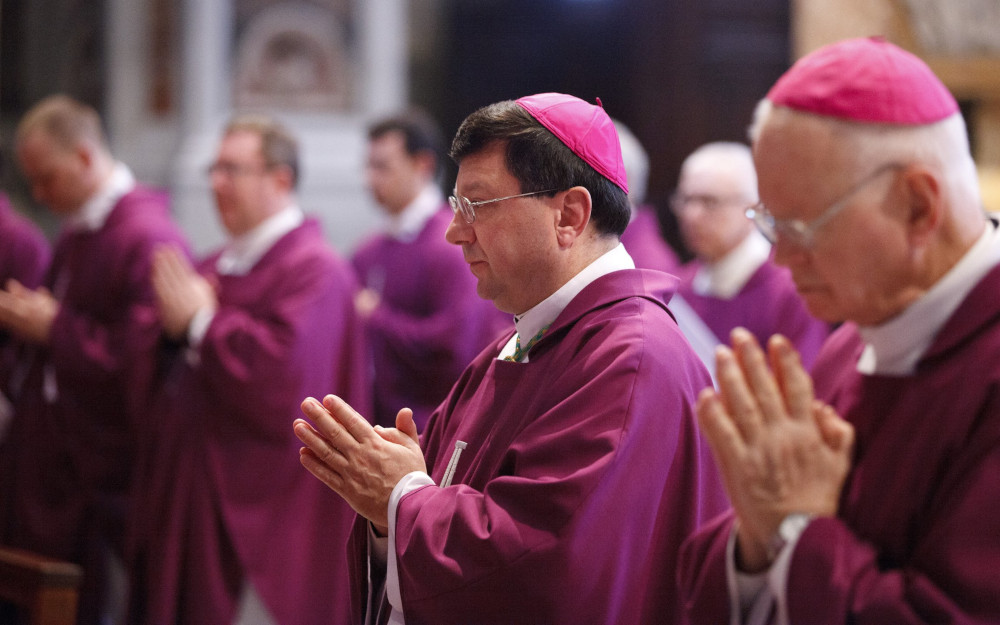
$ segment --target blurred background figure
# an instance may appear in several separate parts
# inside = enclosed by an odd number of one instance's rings
[[[209,173],[220,220],[231,237],[229,243],[194,268],[179,251],[166,246],[156,253],[152,278],[167,340],[161,352],[164,365],[161,386],[148,404],[147,427],[135,483],[135,506],[129,541],[132,578],[131,623],[258,623],[345,624],[349,608],[344,547],[354,511],[301,469],[298,459],[299,444],[289,427],[304,396],[334,393],[368,405],[361,330],[353,309],[355,282],[350,268],[325,242],[318,222],[302,215],[294,192],[299,176],[299,145],[284,127],[268,117],[236,117],[226,127]]]
[[[475,277],[470,273],[460,248],[445,241],[445,232],[454,215],[437,184],[442,167],[443,143],[441,132],[432,119],[421,111],[413,111],[381,120],[370,126],[366,172],[369,189],[388,220],[384,230],[363,242],[353,256],[353,264],[363,287],[356,300],[358,313],[365,319],[374,364],[374,412],[376,424],[394,428],[397,410],[409,406],[420,430],[469,362],[505,329],[513,330],[513,320],[477,295]]]
[[[613,120],[621,145],[622,155],[629,187],[628,197],[631,210],[630,222],[622,236],[621,240],[638,268],[654,269],[675,274],[681,263],[677,255],[664,238],[655,208],[645,203],[650,166],[648,154],[638,139],[626,125],[618,120]]]
[[[0,191],[0,283],[0,288],[8,288],[11,279],[30,289],[35,289],[41,284],[51,258],[51,252],[49,243],[43,232],[30,220],[19,214],[13,207],[6,193]],[[6,385],[6,380],[13,369],[17,360],[18,347],[11,344],[11,334],[0,326],[0,441],[2,441],[12,414],[12,407],[2,390]],[[0,159],[0,172],[5,164]]]
[[[24,114],[16,133],[16,154],[35,199],[62,219],[62,228],[43,287],[33,289],[13,281],[0,295],[0,325],[24,343],[26,349],[6,388],[15,412],[0,458],[0,526],[3,542],[81,564],[85,571],[80,607],[80,623],[91,623],[121,607],[103,603],[103,596],[111,592],[108,562],[120,562],[127,488],[132,462],[132,436],[138,403],[149,387],[153,372],[153,354],[160,331],[148,277],[153,247],[166,242],[184,250],[185,241],[170,219],[167,195],[137,184],[129,168],[110,153],[98,115],[91,107],[59,94],[45,99]]]
[[[721,342],[728,342],[730,330],[738,326],[747,328],[763,345],[772,334],[779,333],[789,338],[799,351],[806,366],[811,364],[830,330],[829,325],[811,316],[796,292],[789,270],[772,263],[770,244],[746,216],[746,209],[757,202],[757,180],[750,149],[747,145],[734,142],[715,142],[699,147],[684,161],[671,207],[678,220],[684,242],[696,257],[678,270],[682,281],[680,293]]]

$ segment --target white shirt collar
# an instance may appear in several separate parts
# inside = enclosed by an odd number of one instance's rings
[[[771,245],[755,227],[735,248],[716,262],[702,264],[692,281],[692,288],[695,293],[725,299],[731,299],[739,293],[754,274],[770,257]]]
[[[547,298],[515,319],[517,334],[504,348],[499,357],[502,358],[514,352],[514,342],[517,336],[525,337],[525,342],[536,334],[545,326],[551,324],[572,300],[587,286],[598,278],[618,270],[635,268],[634,261],[620,242],[616,247],[599,257]]]
[[[993,267],[1000,263],[1000,232],[988,221],[985,231],[978,240],[956,264],[922,296],[906,308],[901,314],[878,326],[859,327],[859,332],[866,345],[857,364],[859,373],[903,376],[912,374],[918,361],[929,347],[940,329],[951,316],[967,295]]]
[[[124,163],[116,162],[110,176],[96,193],[81,206],[80,210],[66,219],[65,228],[72,230],[96,231],[102,228],[113,209],[122,197],[132,191],[137,184],[131,171]]]
[[[430,183],[423,188],[414,199],[401,213],[390,217],[386,230],[389,235],[403,242],[409,242],[415,239],[423,229],[425,225],[441,207],[444,201],[443,195],[437,185]]]
[[[304,220],[303,212],[295,205],[289,206],[268,218],[250,231],[239,236],[232,238],[216,262],[216,270],[223,275],[246,275],[260,259],[282,237],[302,224]]]

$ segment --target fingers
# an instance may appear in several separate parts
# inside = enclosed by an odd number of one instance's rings
[[[759,407],[759,413],[762,420],[771,421],[784,415],[785,408],[779,387],[771,371],[764,353],[754,336],[746,329],[738,327],[732,331],[731,336],[734,352],[739,363],[744,377],[749,387],[749,391]]]
[[[415,443],[419,446],[419,437],[417,427],[413,418],[413,411],[408,408],[403,408],[398,413],[396,419],[396,429],[407,436]]]
[[[727,487],[734,485],[735,467],[738,460],[746,451],[746,445],[740,431],[727,413],[724,405],[721,399],[713,389],[708,388],[701,390],[696,405],[696,410],[700,427],[713,453]]]
[[[773,335],[768,342],[768,348],[770,360],[787,411],[792,418],[806,420],[811,413],[814,396],[812,380],[810,376],[803,367],[798,353],[788,339],[780,335]]]
[[[716,375],[719,387],[719,394],[722,404],[720,410],[727,412],[744,439],[749,440],[754,439],[762,425],[762,420],[756,401],[749,388],[740,365],[731,349],[724,346],[717,346],[716,351]]]
[[[813,416],[825,443],[832,449],[838,452],[850,454],[853,450],[855,431],[852,425],[840,417],[832,407],[815,399],[813,407]]]

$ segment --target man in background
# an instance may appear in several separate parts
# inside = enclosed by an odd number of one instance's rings
[[[415,111],[378,121],[370,128],[366,175],[372,195],[389,220],[384,231],[362,243],[353,256],[353,265],[364,288],[357,297],[357,310],[365,321],[374,367],[374,417],[377,424],[392,428],[398,408],[409,407],[420,430],[468,363],[492,339],[511,326],[510,316],[499,314],[491,304],[476,295],[474,278],[468,271],[460,250],[445,240],[445,232],[452,216],[438,185],[443,150],[441,134],[434,122],[422,112]]]
[[[775,265],[771,259],[771,246],[744,213],[757,201],[757,179],[749,146],[733,142],[718,142],[702,146],[685,159],[671,207],[677,218],[685,244],[696,257],[677,271],[682,280],[680,294],[722,343],[727,342],[730,331],[737,327],[747,328],[762,344],[773,334],[780,333],[792,341],[808,368],[829,332],[828,325],[812,316],[796,293],[789,269]]]
[[[167,195],[137,184],[129,168],[111,155],[97,114],[91,107],[59,94],[42,100],[24,115],[16,131],[16,154],[34,197],[63,221],[51,266],[41,287],[34,289],[12,282],[0,294],[0,325],[25,345],[18,368],[10,374],[6,391],[14,406],[13,423],[0,455],[0,511],[3,542],[83,565],[85,574],[80,606],[80,623],[91,623],[121,608],[105,604],[108,561],[120,561],[127,489],[133,461],[134,428],[142,416],[138,408],[151,384],[155,348],[160,331],[149,278],[153,248],[166,243],[185,250],[184,237],[170,220]]]
[[[229,243],[193,268],[179,251],[166,246],[156,253],[152,276],[158,310],[167,339],[161,351],[160,387],[147,404],[146,431],[135,481],[135,504],[129,542],[132,572],[132,623],[253,623],[346,624],[349,611],[344,547],[353,515],[345,504],[303,473],[296,459],[298,446],[288,427],[304,394],[341,391],[365,405],[369,395],[363,363],[363,333],[352,309],[355,283],[351,270],[326,243],[316,220],[305,217],[295,202],[299,165],[297,140],[270,117],[237,117],[227,125],[209,173],[220,220],[230,236]]]

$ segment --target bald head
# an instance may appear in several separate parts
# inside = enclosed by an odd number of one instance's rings
[[[677,191],[672,202],[686,245],[703,262],[716,262],[737,247],[753,230],[753,225],[745,216],[746,209],[757,201],[757,180],[750,148],[744,144],[732,142],[717,142],[704,145],[687,157],[682,165]]]

